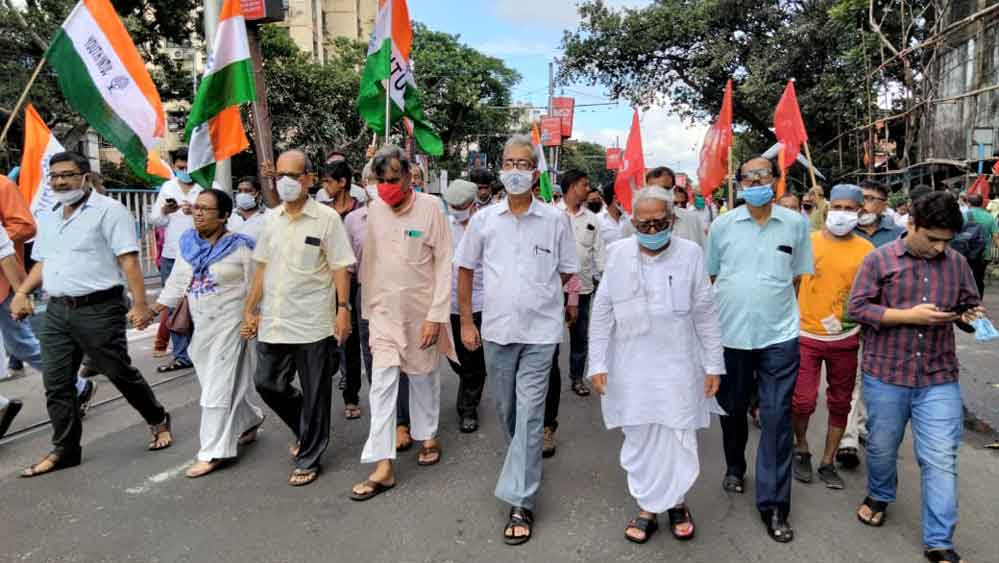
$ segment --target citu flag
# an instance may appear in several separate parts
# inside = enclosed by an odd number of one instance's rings
[[[797,159],[801,149],[801,145],[808,141],[807,135],[797,99],[793,80],[789,80],[774,113],[774,128],[777,139],[783,146],[779,154],[779,164],[781,172],[781,178],[777,191],[777,196],[782,195],[787,170]]]
[[[158,150],[166,131],[166,119],[159,95],[144,62],[109,0],[80,0],[57,32],[44,56],[56,71],[59,85],[67,101],[97,133],[118,149],[135,173],[147,181],[155,182],[172,177],[169,167],[159,158]]]
[[[405,0],[379,0],[379,7],[371,40],[368,46],[367,57],[360,83],[357,105],[361,118],[377,133],[384,133],[386,129],[386,86],[390,97],[388,118],[391,125],[406,116],[412,121],[413,131],[412,135],[421,149],[428,154],[436,156],[443,154],[443,144],[425,115],[413,72],[411,57],[413,34],[407,6]]]
[[[225,160],[245,150],[249,145],[242,123],[239,104],[255,100],[256,95],[246,27],[239,0],[225,0],[219,18],[212,51],[186,124],[185,137],[189,142],[188,170],[195,181],[203,187],[210,187],[214,179],[216,162]]]
[[[634,190],[643,186],[645,181],[645,166],[638,110],[636,109],[633,114],[632,122],[625,149],[621,157],[621,165],[615,179],[615,198],[627,214],[632,214],[632,196]]]
[[[984,205],[989,204],[989,194],[990,188],[988,179],[985,174],[980,174],[970,188],[969,187],[968,193],[973,194],[979,194],[982,196]]]
[[[19,190],[34,216],[38,216],[39,211],[52,209],[56,203],[52,195],[48,180],[49,162],[53,155],[65,150],[49,129],[32,104],[27,104],[26,109],[24,142],[18,182]]]
[[[553,192],[551,178],[549,173],[540,132],[536,121],[532,125],[532,142],[536,157],[537,165],[537,169],[540,175],[539,180],[539,189],[541,198],[546,202],[551,202],[553,198]]]
[[[729,150],[733,142],[732,122],[733,84],[731,78],[726,85],[720,112],[718,118],[707,131],[701,149],[698,170],[698,178],[702,195],[709,201],[715,189],[722,184],[729,173]]]

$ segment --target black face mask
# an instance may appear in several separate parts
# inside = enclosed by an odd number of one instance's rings
[[[590,211],[594,213],[598,213],[601,211],[602,207],[602,203],[600,202],[588,202],[587,207]]]
[[[802,207],[803,210],[807,212],[811,212],[813,208],[812,204],[803,204]]]

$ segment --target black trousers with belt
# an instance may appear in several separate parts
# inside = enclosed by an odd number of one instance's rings
[[[300,469],[318,469],[322,455],[329,444],[331,417],[332,382],[339,363],[339,353],[337,343],[333,335],[315,342],[302,344],[288,344],[257,342],[257,349],[259,361],[255,381],[256,388],[262,399],[294,433],[300,444],[295,466]],[[298,373],[301,392],[291,384]]]
[[[43,376],[48,414],[52,422],[54,453],[64,457],[79,455],[82,429],[79,399],[75,385],[78,370],[85,354],[95,369],[106,376],[131,406],[139,412],[147,424],[154,425],[164,421],[167,414],[143,376],[132,364],[127,350],[126,323],[127,306],[123,288],[110,289],[111,296],[100,302],[76,305],[54,298],[49,303],[39,335],[42,351]]]

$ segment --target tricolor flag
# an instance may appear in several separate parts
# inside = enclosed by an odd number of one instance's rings
[[[185,137],[189,142],[188,169],[196,182],[206,188],[211,186],[215,176],[215,162],[227,159],[249,147],[241,119],[239,104],[255,100],[256,96],[246,28],[239,0],[225,0],[220,14],[212,51],[186,124]]]
[[[172,177],[170,170],[158,156],[158,147],[166,132],[165,115],[159,95],[140,55],[109,0],[80,0],[56,34],[45,55],[57,72],[59,85],[68,103],[103,137],[120,151],[124,158],[138,175],[151,182]]]
[[[19,190],[30,208],[32,214],[37,218],[39,210],[51,209],[55,204],[48,182],[49,161],[54,154],[65,150],[55,137],[32,105],[27,104],[25,116],[25,133],[22,157],[18,179]]]
[[[539,183],[540,191],[540,195],[543,201],[547,202],[551,202],[553,198],[552,184],[545,157],[544,150],[539,129],[536,121],[532,126],[532,142],[536,154],[537,168],[540,174]]]
[[[413,123],[413,136],[422,150],[428,154],[438,156],[443,154],[443,143],[425,116],[413,73],[410,56],[413,39],[412,28],[405,0],[379,0],[379,8],[372,37],[368,47],[367,58],[361,80],[357,105],[360,115],[376,133],[383,134],[386,129],[386,84],[390,91],[390,124],[404,117],[411,119]]]

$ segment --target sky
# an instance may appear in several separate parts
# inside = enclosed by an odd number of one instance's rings
[[[562,55],[559,47],[564,29],[575,29],[579,21],[575,0],[408,0],[410,17],[434,30],[460,35],[460,41],[482,52],[500,59],[523,76],[514,90],[514,100],[540,106],[547,105],[548,63]],[[699,148],[708,124],[684,123],[661,107],[655,107],[640,115],[646,167],[666,165],[696,177]],[[632,110],[625,102],[614,106],[580,107],[576,111],[572,138],[613,146],[617,140],[623,148],[626,141],[632,117]],[[577,105],[608,102],[604,88],[567,84],[556,87],[556,95],[574,96]],[[649,4],[650,0],[605,0],[611,7],[639,7]],[[416,78],[419,84],[419,71],[417,67]]]

